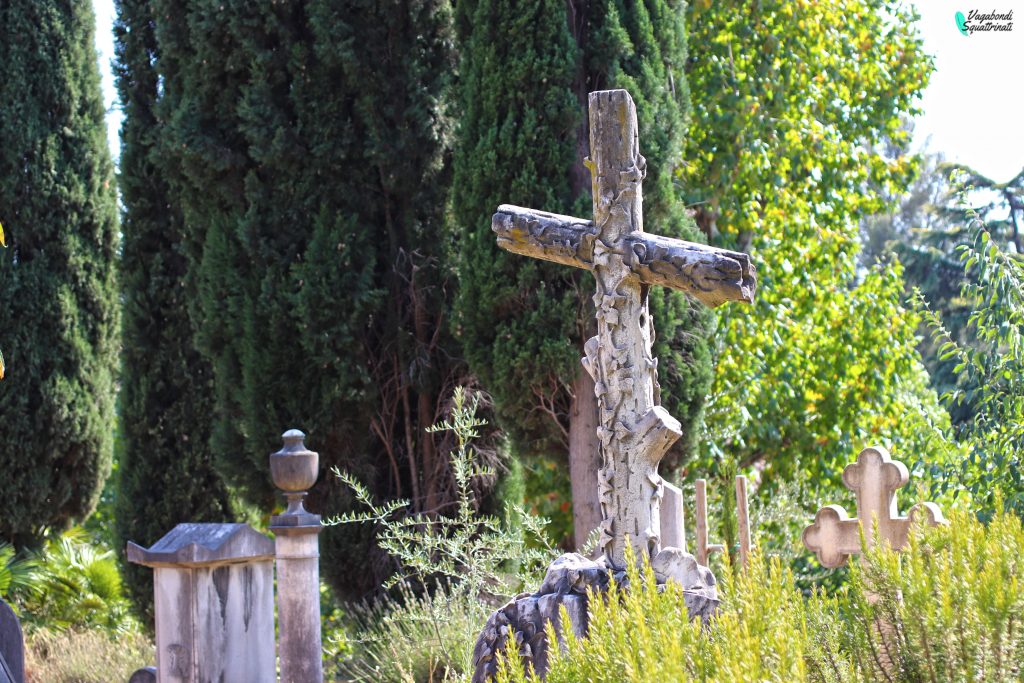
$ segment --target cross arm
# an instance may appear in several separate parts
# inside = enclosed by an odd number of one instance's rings
[[[645,284],[665,286],[685,292],[712,308],[728,301],[753,301],[756,284],[755,270],[747,254],[637,231],[626,235],[620,244],[597,250],[619,253],[632,273]],[[593,221],[509,205],[500,205],[492,220],[492,230],[496,233],[498,245],[506,251],[593,271],[598,230]]]

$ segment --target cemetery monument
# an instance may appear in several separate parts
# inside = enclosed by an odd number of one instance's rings
[[[675,580],[687,590],[687,605],[692,617],[709,617],[717,604],[714,576],[681,548],[661,546],[660,505],[665,485],[658,473],[659,460],[681,435],[679,422],[661,407],[656,358],[652,357],[653,325],[648,309],[649,287],[659,285],[681,290],[710,307],[730,301],[752,302],[756,285],[755,271],[749,255],[646,233],[643,229],[642,185],[647,163],[640,153],[635,105],[626,90],[609,90],[589,94],[590,157],[584,161],[592,175],[593,221],[502,204],[491,221],[499,246],[514,253],[590,270],[595,275],[597,335],[586,342],[583,366],[594,379],[599,411],[598,432],[602,466],[596,476],[602,514],[599,545],[604,555],[595,562],[573,553],[554,561],[538,593],[521,595],[491,615],[474,649],[474,683],[483,683],[494,675],[497,659],[510,635],[517,641],[524,662],[531,662],[541,676],[546,669],[545,621],[557,621],[560,604],[567,608],[574,632],[586,633],[586,587],[605,588],[610,574],[621,578],[630,546],[634,557],[649,559],[660,581]]]

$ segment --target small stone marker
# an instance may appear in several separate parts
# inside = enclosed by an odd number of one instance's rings
[[[22,629],[18,618],[8,604],[0,599],[0,683],[24,683],[24,645]]]
[[[745,570],[748,566],[751,549],[751,538],[747,492],[747,478],[743,475],[736,475],[735,480],[736,506],[740,566]]]
[[[317,481],[319,464],[317,453],[308,450],[304,444],[305,433],[294,429],[283,433],[283,449],[270,455],[270,469],[275,486],[284,491],[289,506],[284,513],[272,517],[270,528],[275,536],[277,572],[281,683],[321,683],[323,679],[322,660],[318,535],[322,529],[321,516],[305,511],[302,502],[308,491]]]
[[[908,517],[899,516],[895,495],[896,490],[904,486],[909,480],[908,470],[903,463],[891,459],[887,449],[880,447],[868,447],[860,453],[856,462],[847,466],[843,473],[843,482],[857,497],[857,518],[849,518],[844,508],[838,505],[825,505],[816,514],[814,523],[803,530],[802,539],[807,549],[815,553],[823,567],[834,568],[847,563],[848,558],[874,546],[875,522],[879,534],[895,551],[905,547],[910,527],[917,515],[924,514],[928,524],[933,526],[946,523],[941,510],[932,502],[919,503],[912,507]],[[860,536],[861,524],[866,548],[861,549]]]
[[[675,547],[686,551],[685,528],[685,517],[682,490],[668,482],[663,482],[664,494],[661,503],[660,519],[661,525],[661,537],[662,545],[666,547]]]
[[[130,562],[154,568],[157,680],[161,683],[205,683],[209,681],[228,683],[276,683],[274,630],[273,573],[274,546],[272,541],[245,524],[215,524],[187,523],[178,525],[149,549],[128,542],[127,557]]]
[[[146,667],[141,669],[136,670],[129,679],[128,683],[157,683],[157,669],[154,667]]]

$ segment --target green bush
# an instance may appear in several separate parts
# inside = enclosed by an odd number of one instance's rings
[[[395,560],[399,570],[384,584],[397,595],[370,606],[349,608],[356,637],[339,639],[330,645],[341,680],[404,683],[432,683],[455,680],[470,672],[472,649],[489,612],[528,586],[538,585],[548,564],[555,554],[542,533],[546,520],[528,514],[512,505],[502,517],[479,513],[476,492],[482,478],[493,477],[493,472],[479,466],[472,442],[486,422],[476,417],[477,402],[460,387],[455,389],[449,418],[429,429],[433,432],[452,432],[455,443],[449,460],[456,487],[455,509],[448,516],[408,514],[408,500],[374,504],[370,492],[351,475],[335,471],[368,511],[363,514],[346,514],[329,521],[334,524],[375,524],[378,544]]]
[[[128,603],[124,596],[121,578],[113,551],[98,543],[80,528],[74,528],[51,540],[32,557],[32,574],[10,593],[28,631],[42,629],[58,632],[68,630],[98,630],[110,635],[129,633],[138,629],[138,625],[130,615]]]
[[[327,644],[328,659],[336,662],[334,672],[338,680],[371,683],[437,683],[461,680],[471,669],[472,647],[492,608],[486,603],[464,591],[439,588],[430,594],[414,595],[406,588],[397,599],[386,599],[371,607],[350,610],[358,637]],[[351,655],[338,657],[336,651],[343,648],[350,651]]]
[[[26,683],[119,683],[127,680],[136,669],[156,664],[153,644],[140,634],[123,634],[115,638],[109,634],[93,630],[53,631],[42,629],[29,633],[26,643]]]
[[[929,309],[919,291],[915,300],[932,330],[940,361],[955,361],[954,371],[959,385],[942,396],[951,409],[971,405],[973,414],[959,429],[954,439],[944,438],[944,447],[954,454],[945,465],[932,463],[930,470],[935,482],[933,494],[969,494],[974,511],[983,519],[991,517],[998,497],[1001,505],[1024,516],[1024,468],[1020,459],[1024,449],[1024,263],[1019,254],[1000,249],[984,226],[972,226],[974,243],[957,247],[965,277],[960,293],[961,300],[972,309],[964,330],[971,336],[970,344],[955,338],[938,313]]]
[[[610,590],[607,599],[591,600],[589,636],[581,640],[564,633],[564,647],[553,649],[547,683],[622,683],[651,680],[780,681],[846,682],[885,681],[1019,680],[1024,659],[1024,595],[1018,583],[1024,563],[1018,552],[1024,542],[1024,531],[1017,516],[999,511],[987,527],[966,512],[955,512],[949,525],[934,529],[914,528],[904,554],[880,546],[852,565],[849,582],[832,597],[817,591],[805,596],[795,585],[793,573],[777,558],[765,560],[756,552],[746,573],[727,566],[720,589],[722,602],[718,615],[705,626],[688,620],[681,589],[673,584],[659,592],[649,568],[630,570],[628,591]],[[524,673],[518,665],[503,663],[497,683],[534,683],[540,679]]]

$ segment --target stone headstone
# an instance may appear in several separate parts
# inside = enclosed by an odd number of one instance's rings
[[[850,556],[859,554],[876,544],[875,532],[894,550],[900,550],[905,546],[911,524],[918,515],[924,515],[927,523],[933,526],[946,523],[939,507],[931,502],[919,503],[911,508],[909,516],[900,516],[894,493],[909,481],[909,472],[903,463],[892,459],[884,447],[870,447],[863,450],[856,461],[845,468],[842,476],[845,486],[856,494],[858,517],[850,518],[844,508],[838,505],[828,505],[818,510],[813,524],[805,528],[801,537],[806,548],[816,554],[823,567],[834,568],[844,565]],[[861,547],[862,531],[865,548]]]
[[[679,548],[686,551],[684,506],[683,495],[681,489],[667,482],[663,482],[664,494],[661,503],[660,519],[661,525],[661,541],[663,546]]]
[[[189,523],[178,525],[148,550],[130,542],[127,549],[128,561],[154,568],[154,586],[156,633],[156,680],[160,683],[276,683],[276,664],[274,632],[273,541],[245,524],[210,524]]]
[[[127,683],[157,683],[157,669],[154,667],[145,667],[134,672]]]
[[[7,603],[0,599],[0,683],[24,683],[24,645],[22,629],[19,620]]]

